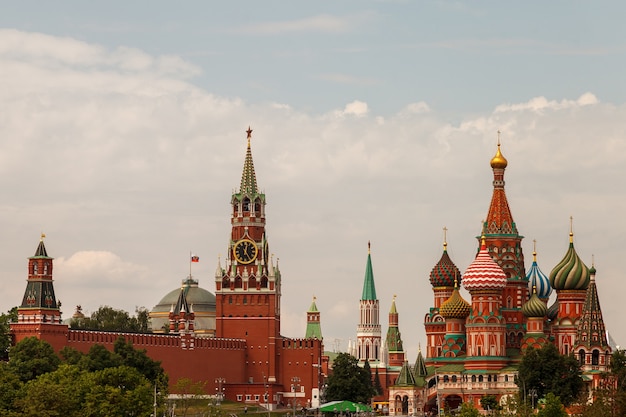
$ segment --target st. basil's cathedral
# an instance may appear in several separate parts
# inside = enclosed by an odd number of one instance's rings
[[[456,409],[463,402],[471,403],[480,410],[480,399],[486,395],[493,395],[503,404],[520,390],[516,382],[518,366],[525,348],[540,348],[547,343],[554,343],[562,355],[573,354],[580,364],[586,386],[589,392],[598,385],[601,374],[608,370],[612,348],[609,344],[598,297],[595,278],[596,269],[587,267],[575,250],[573,230],[570,223],[569,246],[564,256],[547,277],[539,268],[535,249],[530,269],[526,272],[520,234],[511,214],[505,191],[504,173],[508,163],[501,151],[498,137],[497,152],[490,162],[493,173],[493,192],[487,215],[479,234],[477,256],[462,274],[450,257],[444,232],[443,254],[431,271],[429,278],[433,293],[433,304],[423,318],[427,344],[423,353],[420,349],[414,362],[410,364],[403,347],[399,325],[399,315],[394,296],[389,313],[386,339],[382,338],[379,301],[376,294],[371,254],[368,250],[356,341],[350,345],[349,351],[362,364],[367,363],[386,392],[374,400],[388,409],[389,415],[421,415],[441,409]],[[470,301],[465,300],[459,292],[461,285],[470,293]],[[549,296],[556,291],[556,300],[548,307]]]
[[[519,391],[516,383],[517,367],[525,348],[554,343],[562,354],[573,353],[580,363],[589,387],[596,385],[600,373],[607,370],[612,350],[608,343],[596,288],[594,267],[588,268],[576,253],[573,232],[569,237],[569,247],[562,261],[555,266],[548,277],[539,270],[536,252],[530,269],[526,272],[521,244],[522,239],[510,211],[504,188],[504,173],[508,162],[502,154],[498,139],[497,152],[490,162],[494,177],[492,200],[478,240],[478,250],[475,259],[462,274],[449,256],[445,236],[442,256],[430,273],[434,301],[424,318],[427,344],[411,364],[404,349],[399,326],[399,312],[394,298],[389,311],[386,338],[382,338],[380,303],[376,295],[371,251],[369,247],[360,304],[356,340],[348,349],[363,367],[367,362],[384,392],[373,400],[393,415],[419,415],[437,409],[437,404],[455,409],[462,402],[471,402],[479,409],[482,395],[494,395],[500,400]],[[252,130],[247,130],[247,147],[239,190],[232,194],[227,259],[218,263],[214,278],[215,294],[200,288],[198,280],[189,275],[178,288],[167,294],[151,311],[153,333],[147,334],[105,332],[74,329],[62,319],[53,284],[53,258],[49,256],[42,237],[33,256],[29,258],[26,289],[18,311],[18,321],[10,325],[14,343],[32,336],[48,341],[57,352],[67,346],[86,353],[96,343],[111,349],[120,336],[162,363],[172,388],[180,378],[206,382],[207,393],[217,392],[231,400],[260,405],[273,409],[283,406],[318,407],[325,379],[329,371],[329,355],[324,353],[320,315],[314,299],[306,314],[307,328],[304,338],[294,339],[281,335],[280,310],[282,278],[279,267],[270,254],[266,227],[265,196],[258,188],[250,144]],[[472,298],[467,302],[459,292],[462,285]],[[548,307],[551,292],[556,290],[556,301]]]

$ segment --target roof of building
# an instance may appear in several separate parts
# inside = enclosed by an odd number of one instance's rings
[[[506,275],[502,269],[492,258],[489,254],[486,247],[484,238],[483,238],[480,250],[473,261],[468,267],[463,275],[463,286],[469,291],[491,289],[503,289],[507,283],[507,279]]]
[[[187,302],[188,308],[192,308],[194,312],[215,312],[215,303],[216,299],[214,294],[198,286],[198,281],[191,277],[187,277],[182,282],[181,286],[171,291],[162,298],[157,305],[153,308],[151,312],[167,312],[171,311],[172,307],[177,305],[182,294]]]
[[[552,288],[548,276],[543,273],[538,266],[537,261],[537,254],[535,250],[533,252],[533,262],[526,276],[528,283],[529,291],[532,295],[533,287],[536,289],[537,296],[541,299],[544,300],[548,299],[552,292]]]
[[[369,241],[368,243],[368,254],[367,258],[365,275],[363,289],[361,300],[377,300],[372,264],[371,259],[371,246]]]
[[[440,259],[430,272],[430,282],[433,287],[453,287],[455,284],[455,280],[461,280],[461,273],[460,271],[451,259],[447,251],[447,242],[444,240],[442,257]]]
[[[573,238],[573,233],[570,229],[569,240],[569,246],[563,259],[554,267],[549,276],[550,283],[553,288],[557,290],[586,290],[590,281],[590,276],[589,269],[579,257],[574,247]]]

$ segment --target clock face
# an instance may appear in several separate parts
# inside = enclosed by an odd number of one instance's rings
[[[235,258],[239,263],[243,264],[247,264],[251,263],[256,259],[258,251],[256,244],[252,241],[248,239],[242,239],[236,243],[233,249],[233,253]]]

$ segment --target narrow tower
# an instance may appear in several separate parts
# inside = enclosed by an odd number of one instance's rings
[[[380,361],[381,351],[381,329],[379,311],[379,300],[377,299],[371,257],[371,245],[368,241],[368,252],[364,282],[362,296],[359,304],[360,308],[360,318],[357,330],[357,357],[360,362],[375,362]]]
[[[16,343],[27,337],[36,337],[47,341],[57,350],[61,349],[65,344],[68,330],[68,326],[62,324],[60,306],[56,299],[53,284],[53,258],[49,257],[44,242],[45,234],[42,235],[34,256],[28,258],[28,276],[26,288],[22,302],[18,309],[18,321],[10,325],[15,338]]]
[[[265,376],[268,382],[276,382],[278,370],[278,359],[277,346],[280,336],[280,303],[281,291],[280,272],[277,264],[274,268],[269,252],[266,230],[265,203],[265,194],[259,191],[253,161],[250,142],[252,129],[247,130],[247,148],[239,190],[232,194],[231,203],[231,235],[228,245],[225,269],[218,265],[215,278],[216,286],[216,337],[243,339],[248,341],[247,359],[249,363],[260,364],[254,367],[246,367],[246,381],[262,381]]]
[[[502,269],[506,275],[507,283],[503,293],[503,305],[501,310],[507,324],[506,347],[511,348],[519,348],[524,331],[523,326],[524,317],[521,311],[521,307],[528,298],[528,291],[524,263],[524,259],[521,244],[523,237],[519,234],[511,213],[505,191],[504,173],[509,161],[501,154],[500,131],[498,131],[498,139],[496,155],[489,161],[493,171],[493,193],[488,213],[480,235],[484,236],[486,247],[490,255]]]
[[[386,350],[388,357],[388,366],[402,366],[405,361],[405,355],[399,327],[399,317],[396,306],[395,300],[396,296],[394,296],[389,314],[389,324],[386,339]]]
[[[313,338],[322,339],[322,334],[320,320],[320,313],[316,305],[316,297],[313,297],[312,303],[307,313],[307,324],[305,336],[306,339]]]
[[[590,280],[580,320],[577,331],[575,353],[579,360],[583,371],[586,372],[607,372],[609,367],[611,351],[612,350],[608,342],[595,280],[596,269],[592,262],[590,270]]]

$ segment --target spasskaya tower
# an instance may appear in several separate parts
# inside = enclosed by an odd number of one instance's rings
[[[233,193],[231,199],[231,235],[229,240],[225,265],[219,261],[215,276],[216,290],[216,336],[222,338],[247,339],[246,361],[250,366],[246,367],[245,380],[275,382],[278,374],[278,359],[277,344],[280,338],[280,308],[281,286],[278,265],[274,266],[269,251],[266,229],[265,207],[266,203],[265,194],[258,190],[250,143],[252,131],[249,127],[247,132],[247,148],[239,190]]]

